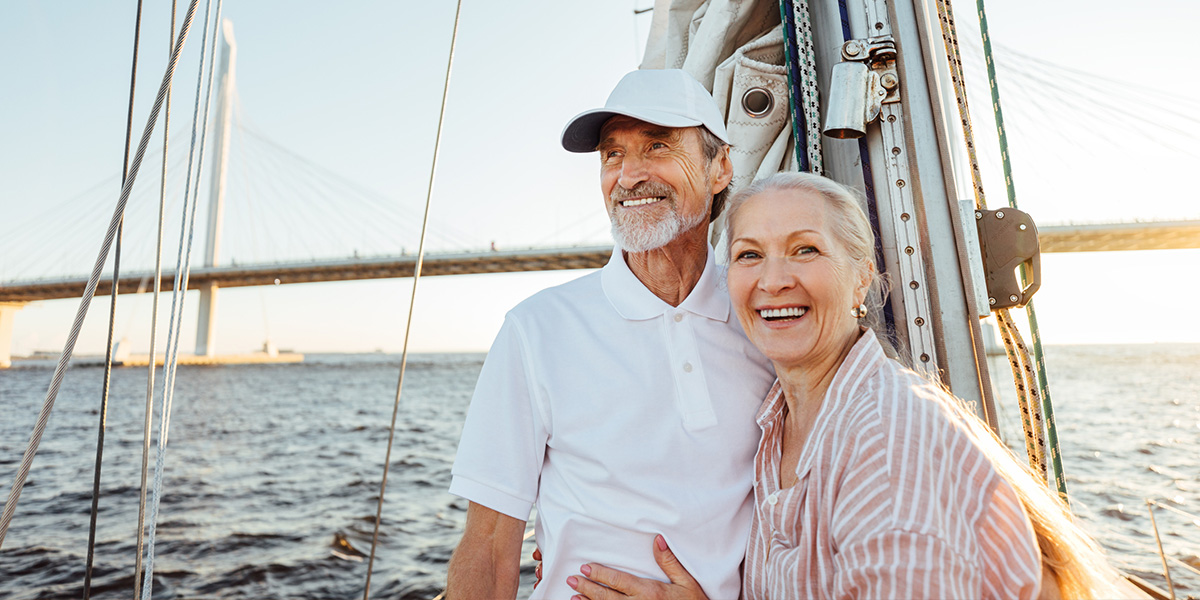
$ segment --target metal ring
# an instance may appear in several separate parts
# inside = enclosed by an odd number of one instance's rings
[[[774,106],[774,97],[766,88],[756,87],[747,90],[744,94],[741,101],[743,109],[749,117],[760,118],[767,116],[772,110]]]

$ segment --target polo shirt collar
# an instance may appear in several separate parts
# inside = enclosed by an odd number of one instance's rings
[[[712,247],[708,248],[704,270],[695,287],[684,301],[676,309],[655,295],[632,273],[626,262],[620,247],[615,247],[611,257],[601,273],[602,288],[609,302],[620,316],[628,320],[646,320],[656,318],[671,310],[684,310],[710,319],[724,322],[729,318],[730,306],[728,294],[724,292],[724,283],[722,275],[716,265]]]

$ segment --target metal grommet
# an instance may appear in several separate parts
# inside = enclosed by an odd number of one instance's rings
[[[742,98],[742,106],[744,111],[750,116],[754,118],[761,118],[769,114],[773,108],[774,104],[774,96],[767,90],[760,87],[747,89]]]

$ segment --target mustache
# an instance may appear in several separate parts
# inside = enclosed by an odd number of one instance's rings
[[[675,196],[674,190],[668,185],[658,182],[645,181],[630,189],[626,189],[617,184],[610,193],[610,200],[614,205],[620,202],[631,199],[651,196],[662,197],[671,202],[674,202]]]

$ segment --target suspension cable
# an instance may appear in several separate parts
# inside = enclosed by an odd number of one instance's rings
[[[1065,478],[1045,366],[1040,333],[1033,303],[1031,299],[1026,308],[1033,347],[1033,355],[1037,376],[1037,381],[1046,420],[1049,447],[1057,492],[1065,501],[1067,497]],[[1001,107],[998,86],[983,0],[977,0],[978,13],[995,119],[999,140],[1009,206],[1013,208],[1017,208],[1017,203],[1006,134]]]
[[[171,91],[170,85],[166,92],[163,133],[163,147],[155,264],[151,327],[143,436],[143,448],[140,474],[139,503],[134,582],[134,600],[140,600],[145,532],[145,514],[147,498],[147,471],[152,431],[153,411],[153,393],[156,370],[158,309],[161,291],[162,261],[168,160],[169,126]],[[168,56],[172,53],[177,5],[176,0],[172,0],[171,9],[170,28],[168,32]]]
[[[1,548],[38,448],[89,307],[94,295],[110,249],[142,161],[168,86],[173,76],[180,52],[188,33],[195,8],[199,0],[192,0],[172,56],[163,77],[155,103],[149,116],[130,170],[130,175],[123,187],[107,232],[83,295],[64,349],[55,370],[47,395],[23,457],[0,519],[0,546]]]
[[[116,310],[120,272],[120,261],[122,246],[124,216],[119,221],[113,253],[113,276],[110,294],[110,311],[103,376],[102,395],[99,416],[97,443],[93,482],[83,596],[84,600],[90,598],[100,491],[102,465],[112,365]],[[126,182],[128,172],[136,83],[138,53],[143,2],[138,0],[135,21],[135,30],[130,80],[126,133],[124,147],[122,173],[122,186]]]
[[[188,171],[185,185],[184,208],[181,215],[181,236],[177,258],[165,360],[159,431],[152,492],[141,598],[148,600],[152,598],[156,527],[161,497],[165,457],[172,411],[174,386],[177,369],[179,340],[190,269],[191,252],[194,235],[194,224],[197,212],[200,173],[202,169],[208,117],[212,92],[218,31],[220,27],[222,0],[218,0],[212,27],[213,38],[209,59],[208,85],[202,118],[199,111],[204,73],[203,66],[209,28],[209,17],[212,0],[206,3],[205,30],[202,39],[192,129],[192,142],[189,152]],[[196,162],[194,190],[192,182],[192,156]],[[200,129],[200,144],[197,152],[196,137],[197,129]],[[190,217],[187,207],[190,192],[192,192]]]
[[[363,596],[363,600],[369,600],[371,576],[376,552],[380,525],[398,411],[406,370],[409,341],[419,279],[421,274],[429,215],[446,109],[447,99],[461,13],[462,0],[458,0],[456,8],[436,135],[416,263],[402,349],[401,366],[395,396],[377,508]]]

